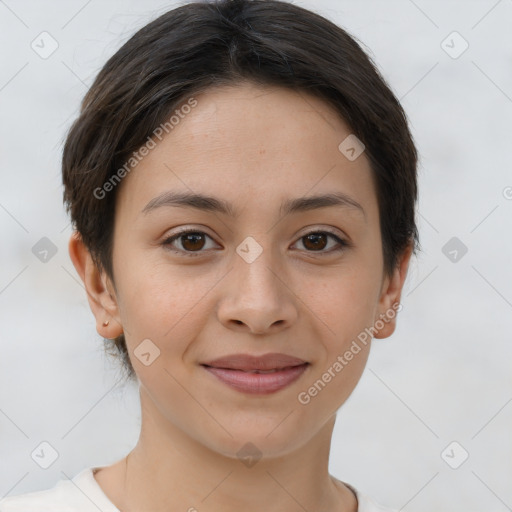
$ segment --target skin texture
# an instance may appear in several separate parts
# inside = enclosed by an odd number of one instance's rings
[[[322,100],[286,89],[245,84],[220,87],[195,96],[199,104],[121,182],[115,216],[113,263],[115,285],[95,267],[89,253],[75,234],[68,243],[71,258],[85,285],[100,336],[111,339],[123,332],[140,385],[142,425],[139,441],[128,456],[94,475],[111,501],[124,512],[143,510],[253,511],[284,512],[308,510],[357,511],[357,501],[351,490],[328,474],[329,449],[337,411],[358,383],[367,361],[370,342],[305,406],[296,399],[299,393],[308,389],[349,348],[353,340],[399,302],[412,250],[405,251],[392,277],[384,274],[377,199],[369,163],[364,153],[354,161],[348,160],[337,147],[352,131]],[[245,394],[227,387],[199,364],[233,353],[263,354],[277,351],[309,361],[308,370],[289,387],[267,396]],[[209,194],[231,202],[239,217],[166,205],[146,214],[140,212],[151,199],[168,190]],[[281,216],[278,209],[283,200],[337,191],[348,194],[364,208],[364,214],[357,209],[335,206]],[[160,349],[160,356],[147,367],[132,353],[144,339],[149,339]],[[263,248],[259,258],[248,264],[235,250],[250,235]],[[209,235],[192,244],[178,237],[171,248],[162,244],[182,226]],[[241,463],[236,454],[249,441],[262,452],[262,458],[251,468]],[[352,245],[338,252],[336,240],[327,236],[317,249],[304,235],[329,230]],[[396,317],[388,321],[375,337],[386,338],[395,330]],[[201,252],[200,256],[186,257],[185,250]]]

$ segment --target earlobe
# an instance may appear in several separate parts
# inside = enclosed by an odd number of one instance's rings
[[[401,295],[407,274],[413,248],[412,243],[404,250],[392,275],[384,281],[388,284],[383,288],[379,304],[379,315],[375,320],[374,326],[377,332],[374,335],[375,338],[382,339],[392,335],[396,327],[396,320],[398,312],[401,308],[400,303]]]
[[[87,294],[90,307],[96,319],[96,328],[99,334],[104,338],[113,339],[123,333],[123,329],[120,320],[117,302],[115,295],[109,288],[114,288],[110,286],[110,281],[104,271],[100,271],[94,262],[90,253],[84,244],[79,233],[74,231],[69,241],[68,249],[71,260],[84,285]]]

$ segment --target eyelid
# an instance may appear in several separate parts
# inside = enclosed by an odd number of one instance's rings
[[[301,238],[308,235],[308,234],[315,233],[319,232],[328,233],[337,237],[344,240],[348,238],[343,232],[338,229],[330,227],[320,227],[316,225],[311,225],[304,228],[306,231],[297,238]]]

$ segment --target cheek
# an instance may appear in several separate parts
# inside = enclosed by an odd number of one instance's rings
[[[364,370],[368,357],[372,337],[364,330],[373,324],[375,305],[374,297],[376,289],[375,281],[364,278],[364,272],[359,272],[350,277],[346,275],[336,280],[331,280],[323,285],[317,293],[308,295],[308,307],[321,321],[317,323],[322,331],[317,333],[323,350],[317,350],[318,357],[315,370],[303,385],[297,398],[298,403],[310,417],[325,416],[325,410],[333,411],[340,407],[350,395],[356,386]]]
[[[365,328],[372,324],[377,304],[379,282],[372,273],[363,268],[340,269],[339,273],[331,275],[312,288],[311,283],[305,283],[299,296],[304,297],[304,302],[312,313],[326,326],[326,339],[333,346],[342,344]]]
[[[166,261],[153,261],[147,257],[133,260],[132,265],[127,258],[119,267],[119,304],[122,323],[126,331],[127,342],[132,351],[144,339],[149,338],[164,352],[181,354],[185,349],[188,341],[201,326],[198,315],[206,303],[202,299],[218,280],[215,276],[205,274],[198,275],[197,268],[178,267]]]

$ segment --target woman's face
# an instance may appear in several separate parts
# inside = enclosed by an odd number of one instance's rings
[[[113,266],[116,289],[115,306],[102,316],[102,320],[112,315],[122,326],[133,366],[140,382],[143,409],[152,413],[156,424],[177,428],[216,452],[233,457],[249,441],[267,456],[278,456],[298,448],[319,433],[352,392],[364,369],[370,344],[358,342],[357,353],[353,343],[398,301],[404,275],[390,279],[384,276],[377,199],[369,164],[364,152],[357,158],[340,143],[352,132],[322,100],[285,89],[242,85],[213,89],[194,97],[197,103],[119,184],[114,237]],[[233,370],[213,372],[203,365],[221,357],[239,354],[259,356],[276,352],[303,360],[308,365],[271,376]],[[330,193],[347,197],[347,202],[330,205],[306,204],[287,212],[287,205]],[[217,202],[195,201],[196,207],[165,201],[167,194],[198,194],[215,198]],[[235,388],[218,376],[245,381],[247,388]],[[391,319],[376,337],[387,337],[395,327]],[[293,376],[297,379],[276,391],[272,386]],[[192,231],[195,235],[175,237],[182,230]],[[343,356],[352,348],[352,358]],[[316,391],[308,391],[318,381]],[[226,212],[216,206],[227,205]]]

